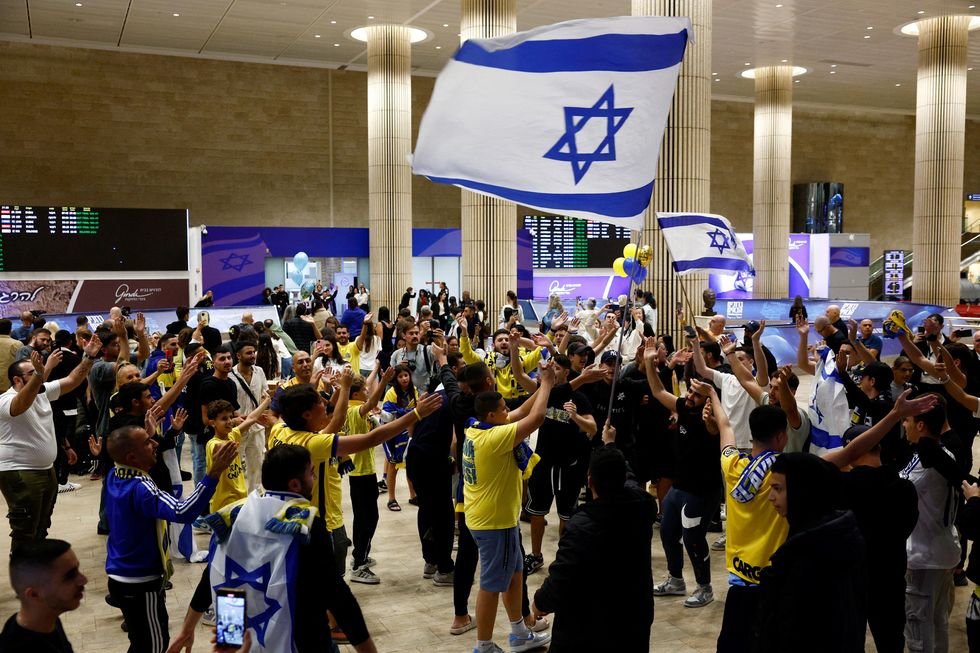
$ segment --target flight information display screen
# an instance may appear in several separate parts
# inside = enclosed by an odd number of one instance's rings
[[[627,228],[604,223],[565,217],[526,215],[524,219],[524,228],[530,231],[533,237],[533,265],[534,269],[551,268],[609,268],[617,257],[621,257],[623,248],[630,243],[631,231]]]
[[[0,272],[71,271],[186,271],[188,267],[187,232],[187,211],[183,209],[131,209],[49,206],[0,205]]]

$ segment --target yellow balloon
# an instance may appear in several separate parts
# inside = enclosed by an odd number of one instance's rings
[[[623,258],[635,258],[638,251],[637,245],[631,243],[625,246],[623,250]]]
[[[652,249],[649,245],[645,245],[639,249],[638,255],[638,259],[641,265],[645,267],[651,262],[652,258]]]
[[[617,276],[623,277],[627,276],[625,271],[623,267],[626,259],[622,257],[615,259],[613,265],[613,269]]]

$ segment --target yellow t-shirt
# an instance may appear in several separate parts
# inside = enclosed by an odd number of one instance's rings
[[[360,351],[357,346],[355,341],[351,340],[345,345],[338,343],[338,349],[345,362],[349,363],[353,371],[356,373],[360,373],[360,365],[359,361],[360,355]]]
[[[761,456],[755,459],[741,453],[734,447],[728,447],[721,453],[721,464],[725,481],[727,520],[726,562],[728,571],[751,585],[759,584],[759,572],[770,565],[770,558],[786,539],[788,532],[788,522],[776,512],[769,499],[771,476]],[[744,472],[751,465],[758,467],[757,474],[753,477],[751,470],[746,476],[746,483],[738,484]],[[733,493],[742,497],[742,501],[736,499]]]
[[[467,336],[461,334],[459,339],[460,351],[465,362],[469,364],[480,362],[485,362],[493,374],[496,382],[496,390],[506,399],[511,399],[527,395],[527,391],[518,383],[509,364],[503,368],[499,368],[494,364],[495,354],[493,350],[489,351],[485,358],[481,359],[473,349],[470,341]],[[536,369],[541,359],[543,349],[539,347],[529,352],[520,351],[521,362],[524,370],[529,373]]]
[[[495,426],[489,429],[470,427],[466,429],[463,448],[462,472],[464,484],[464,501],[466,508],[466,524],[472,530],[496,530],[517,527],[520,510],[522,490],[522,475],[513,454],[517,425],[513,423]]]
[[[243,499],[247,496],[247,491],[245,479],[245,464],[240,454],[229,466],[219,479],[216,488],[215,492],[210,501],[209,508],[212,513],[217,511],[233,502]],[[206,444],[206,460],[207,468],[211,468],[214,450],[226,440],[213,436]],[[240,443],[242,439],[241,431],[236,426],[228,435],[227,440]]]
[[[359,400],[350,400],[345,423],[345,435],[365,434],[371,431],[373,426],[369,415],[360,416],[360,407],[364,402]],[[352,476],[364,476],[376,474],[375,463],[375,446],[365,450],[354,453],[351,457],[355,466],[354,470],[348,473]]]
[[[328,530],[334,531],[343,525],[341,478],[337,468],[338,463],[336,451],[337,439],[335,434],[324,434],[293,430],[283,423],[274,425],[269,441],[270,448],[282,444],[293,444],[303,446],[310,451],[316,479],[313,491],[312,502],[324,516]]]

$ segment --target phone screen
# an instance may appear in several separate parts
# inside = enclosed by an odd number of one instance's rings
[[[245,593],[239,590],[218,589],[216,593],[215,615],[216,619],[216,641],[217,645],[239,647],[243,644],[245,629]]]

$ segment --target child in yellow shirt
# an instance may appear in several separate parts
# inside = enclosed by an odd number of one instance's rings
[[[235,419],[235,408],[226,400],[215,400],[208,405],[208,416],[214,426],[215,434],[206,444],[206,456],[207,464],[210,468],[213,452],[222,442],[230,440],[240,444],[243,434],[253,425],[260,422],[272,398],[272,393],[268,392],[263,398],[262,402],[238,426],[233,426]],[[240,458],[231,464],[220,478],[209,506],[212,513],[216,512],[227,505],[245,498],[247,494],[244,472],[244,461]]]

